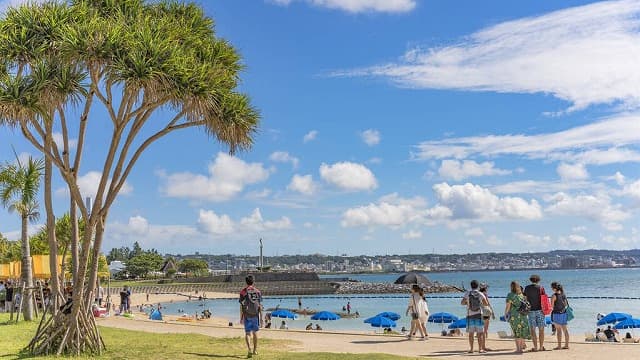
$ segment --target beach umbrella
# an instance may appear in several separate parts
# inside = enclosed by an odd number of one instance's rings
[[[617,322],[632,318],[632,315],[625,313],[613,312],[608,314],[602,318],[597,322],[597,325],[601,325],[617,323]]]
[[[326,311],[320,311],[312,316],[310,320],[336,320],[340,319],[340,316],[332,312]]]
[[[467,328],[467,319],[465,318],[463,318],[458,320],[453,322],[454,323],[449,324],[448,328],[451,329]]]
[[[456,321],[460,318],[450,313],[446,312],[438,312],[440,313],[435,313],[429,316],[427,321],[429,322],[436,323],[451,323]]]
[[[615,327],[617,329],[626,329],[630,328],[632,329],[636,328],[640,328],[640,319],[630,318],[628,318],[616,324]]]
[[[431,285],[431,281],[428,278],[421,274],[416,272],[409,272],[397,278],[394,283],[397,284],[418,284]]]
[[[396,322],[388,318],[380,316],[376,316],[365,320],[365,323],[369,323],[371,326],[376,327],[381,327],[385,328],[396,327]]]
[[[551,316],[546,316],[545,319],[545,324],[548,325],[552,324]]]
[[[388,318],[394,321],[396,321],[400,319],[401,317],[400,315],[394,312],[382,312],[380,313],[375,316],[379,316]]]
[[[283,309],[278,309],[280,310],[276,310],[271,313],[271,316],[277,318],[286,318],[295,319],[299,316],[289,310]]]

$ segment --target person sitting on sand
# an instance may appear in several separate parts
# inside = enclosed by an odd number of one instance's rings
[[[612,329],[610,325],[609,325],[607,329],[604,332],[604,334],[609,342],[618,342],[615,332]]]
[[[407,330],[406,327],[403,326],[401,330],[401,333],[404,334],[408,331]]]
[[[280,329],[283,330],[288,330],[288,327],[285,321],[283,320],[281,323]]]
[[[319,324],[316,324],[315,330],[322,330],[322,329]]]
[[[313,330],[313,325],[314,324],[310,323],[306,326],[305,330]]]

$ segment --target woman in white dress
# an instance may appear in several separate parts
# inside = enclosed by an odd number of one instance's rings
[[[425,323],[426,323],[428,315],[428,309],[426,301],[424,299],[422,290],[419,285],[415,284],[412,287],[407,309],[405,314],[411,317],[411,327],[408,336],[410,340],[417,330],[421,332],[421,339],[425,339],[427,335]]]

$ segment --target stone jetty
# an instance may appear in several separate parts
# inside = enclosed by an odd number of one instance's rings
[[[337,287],[335,294],[382,294],[407,293],[411,288],[411,284],[376,283],[347,281],[334,283]],[[425,293],[451,293],[462,292],[463,290],[457,287],[450,285],[442,284],[438,282],[432,282],[429,284],[423,286]]]

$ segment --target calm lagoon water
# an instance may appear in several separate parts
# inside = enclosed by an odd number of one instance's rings
[[[640,269],[595,269],[593,270],[550,270],[534,271],[542,277],[542,285],[550,292],[550,282],[555,281],[562,283],[576,317],[569,325],[571,332],[577,334],[594,331],[597,313],[624,312],[640,317],[640,300],[589,299],[571,298],[575,297],[596,297],[601,296],[640,297]],[[346,330],[369,331],[380,330],[363,323],[364,319],[383,311],[391,311],[399,313],[403,317],[397,322],[399,330],[402,326],[409,327],[410,319],[404,316],[408,301],[408,295],[398,294],[303,296],[302,305],[311,309],[338,312],[350,301],[353,312],[358,311],[362,317],[355,319],[342,319],[335,321],[312,321],[329,330]],[[503,314],[505,300],[511,280],[518,280],[523,286],[529,283],[528,278],[532,271],[501,271],[499,272],[468,272],[424,273],[427,277],[433,281],[456,285],[464,284],[467,289],[472,278],[489,284],[490,301],[498,314]],[[237,299],[221,299],[215,300],[180,302],[163,305],[165,314],[178,314],[179,308],[190,314],[209,308],[215,317],[227,318],[237,324],[239,307]],[[460,304],[461,293],[454,294],[432,294],[427,296],[430,312],[449,312],[459,316],[465,316],[465,307]],[[338,276],[369,282],[393,282],[400,274],[342,274]],[[276,296],[264,298],[265,307],[297,308],[297,296]],[[308,317],[300,316],[297,320],[286,319],[289,328],[302,329],[311,321]],[[507,323],[497,320],[491,322],[490,331],[510,330]],[[443,328],[440,324],[428,324],[429,333],[437,333]],[[274,326],[278,326],[281,320],[274,318]]]

